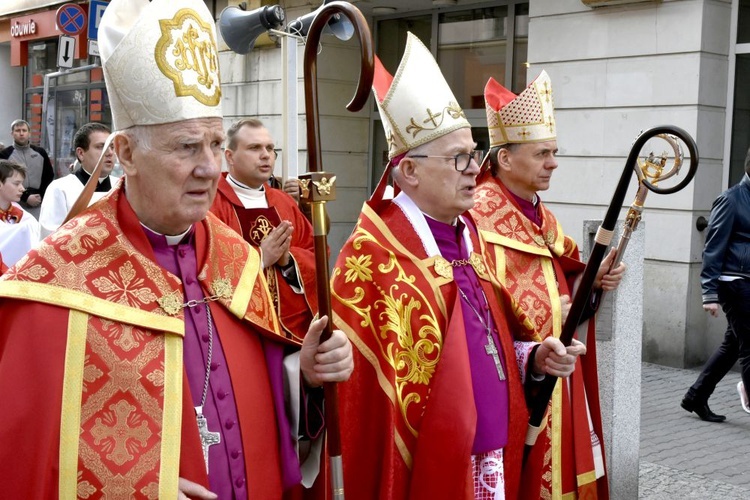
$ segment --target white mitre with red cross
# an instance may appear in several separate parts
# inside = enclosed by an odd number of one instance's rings
[[[375,74],[372,88],[376,99],[389,148],[388,154],[391,159],[417,146],[429,142],[458,129],[471,127],[464,113],[448,85],[431,53],[417,37],[409,32],[404,55],[394,76],[390,75],[376,56],[375,63]]]
[[[114,130],[122,130],[135,125],[153,125],[206,117],[222,117],[218,51],[216,43],[215,23],[203,0],[113,0],[108,4],[99,26],[99,46],[106,85],[112,113]]]
[[[544,71],[522,92],[517,96],[492,78],[487,82],[484,93],[485,97],[487,120],[491,147],[512,143],[526,143],[541,142],[556,139],[556,131],[551,81],[547,73]]]

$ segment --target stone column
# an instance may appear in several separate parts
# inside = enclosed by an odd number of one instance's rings
[[[639,487],[639,454],[641,409],[641,357],[643,318],[643,271],[645,231],[645,223],[641,222],[631,237],[623,259],[628,267],[625,275],[617,291],[606,295],[597,315],[596,343],[605,452],[612,500],[631,499]],[[584,236],[581,248],[585,259],[593,246],[593,238],[601,221],[586,220],[584,224]],[[622,221],[618,221],[612,246],[617,244],[623,225]]]

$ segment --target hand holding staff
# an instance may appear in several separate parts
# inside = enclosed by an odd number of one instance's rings
[[[361,64],[359,81],[355,96],[346,108],[353,112],[362,109],[368,99],[374,75],[374,55],[369,28],[360,10],[346,2],[332,2],[322,7],[310,26],[304,56],[305,92],[305,102],[307,122],[307,145],[309,160],[308,174],[300,175],[302,201],[311,204],[317,275],[317,291],[320,315],[332,318],[330,293],[325,202],[335,199],[335,177],[322,171],[317,84],[317,58],[319,41],[323,31],[331,17],[337,14],[344,14],[353,24],[361,46]],[[337,392],[335,384],[324,384],[328,451],[330,459],[332,492],[335,499],[344,499],[344,493]],[[323,341],[331,336],[333,321],[328,321],[322,336]]]
[[[600,265],[610,244],[617,219],[623,203],[633,168],[637,172],[639,183],[638,195],[629,212],[625,231],[616,252],[612,267],[616,267],[623,255],[629,237],[639,220],[645,195],[649,190],[661,194],[671,194],[684,188],[693,178],[697,169],[699,157],[696,144],[690,135],[682,129],[672,126],[657,126],[642,133],[634,142],[615,192],[604,219],[596,234],[595,243],[570,307],[568,315],[563,327],[560,339],[565,346],[569,346],[588,302]],[[540,385],[538,395],[531,405],[524,457],[524,462],[536,440],[558,378],[548,375]],[[665,138],[675,149],[675,166],[665,174],[663,170],[666,158],[661,163],[661,168],[651,168],[655,164],[653,156],[650,157],[645,168],[639,168],[637,162],[641,149],[646,142],[655,137]],[[682,162],[682,157],[676,145],[679,137],[686,145],[690,155],[690,168],[685,178],[675,186],[668,188],[657,188],[658,182],[676,174]]]

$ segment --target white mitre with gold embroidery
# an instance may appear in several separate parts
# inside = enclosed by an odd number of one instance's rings
[[[512,143],[526,143],[541,142],[556,139],[556,132],[551,81],[547,73],[543,70],[540,75],[521,93],[517,96],[490,77],[484,90],[487,118],[491,147]]]
[[[429,142],[458,129],[471,127],[430,52],[416,36],[409,32],[404,55],[394,77],[391,76],[376,56],[373,88],[389,147],[389,159],[425,143]]]
[[[117,131],[136,125],[153,125],[206,117],[222,117],[218,54],[214,21],[204,2],[200,0],[111,0],[101,20],[98,33],[101,58],[113,119],[113,129]]]

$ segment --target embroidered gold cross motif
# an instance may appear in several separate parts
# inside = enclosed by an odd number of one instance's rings
[[[426,108],[426,110],[428,117],[427,119],[423,120],[423,123],[426,124],[431,121],[433,126],[434,127],[438,127],[440,123],[438,123],[435,119],[435,118],[442,117],[443,113],[435,113],[433,114],[429,108]],[[442,123],[442,118],[441,120]]]
[[[145,446],[152,433],[146,421],[140,418],[138,414],[132,414],[137,409],[124,400],[109,406],[110,411],[105,413],[103,418],[97,418],[95,425],[91,428],[91,433],[94,438],[94,443],[98,445],[104,441],[109,442],[103,446],[111,451],[106,457],[121,466],[126,462],[135,458],[131,451],[137,451],[139,446]]]
[[[555,124],[554,119],[550,116],[548,115],[545,120],[545,124],[550,131],[550,132],[554,131],[554,128]]]
[[[551,89],[550,89],[547,81],[545,81],[544,84],[544,88],[539,90],[540,94],[546,97],[546,101],[549,103],[550,102],[551,94]]]
[[[410,124],[405,128],[405,132],[412,134],[413,139],[421,132],[435,130],[443,124],[446,112],[452,119],[458,119],[465,116],[464,112],[456,102],[449,102],[447,106],[439,113],[434,113],[428,108],[426,108],[428,118],[421,121],[421,124],[417,123],[414,117],[410,117]],[[428,125],[428,122],[432,122],[432,127],[426,127],[422,125]]]

